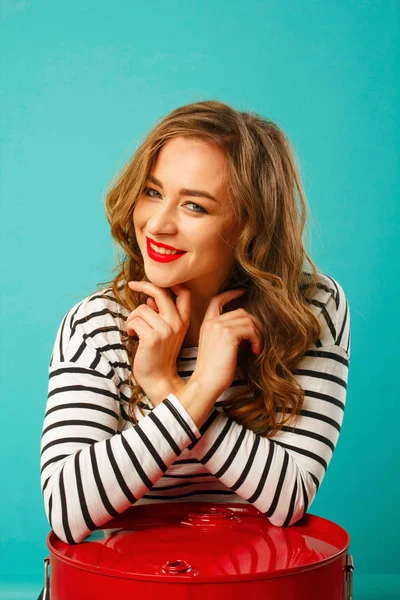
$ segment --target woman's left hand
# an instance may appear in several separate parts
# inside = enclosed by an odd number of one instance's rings
[[[196,366],[192,376],[193,380],[197,380],[209,391],[213,391],[215,397],[219,397],[223,391],[230,387],[235,375],[240,344],[245,341],[249,341],[253,352],[257,356],[261,354],[263,343],[263,327],[259,320],[242,308],[222,313],[223,305],[239,297],[244,290],[237,289],[229,290],[211,298],[201,326]]]
[[[133,366],[133,376],[136,381],[151,398],[151,390],[158,390],[173,382],[180,380],[176,368],[177,358],[190,323],[191,307],[191,292],[183,283],[171,287],[177,298],[175,304],[165,288],[161,288],[147,281],[131,281],[127,284],[132,290],[141,291],[148,295],[147,304],[142,304],[129,314],[127,321],[127,334],[133,336],[136,332],[139,337],[139,343],[136,353]]]

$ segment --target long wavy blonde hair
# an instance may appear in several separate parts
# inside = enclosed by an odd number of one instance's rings
[[[105,210],[118,251],[117,266],[112,270],[117,273],[113,280],[96,285],[111,288],[115,299],[130,312],[147,301],[148,294],[131,290],[127,285],[130,280],[148,280],[144,270],[143,258],[136,240],[133,221],[133,210],[136,202],[143,192],[146,180],[157,158],[158,150],[174,136],[184,136],[218,144],[225,152],[228,191],[233,220],[238,227],[239,234],[232,248],[235,258],[231,273],[217,293],[244,286],[247,290],[240,298],[240,305],[264,325],[262,354],[255,356],[250,350],[241,354],[237,364],[250,390],[238,393],[225,401],[223,409],[232,419],[264,437],[271,436],[292,420],[296,423],[304,401],[304,391],[294,377],[293,370],[309,346],[320,336],[322,326],[307,306],[319,279],[317,268],[307,254],[303,241],[307,212],[306,199],[294,153],[289,141],[277,124],[253,112],[241,112],[220,101],[201,101],[179,107],[160,120],[112,181],[105,197]],[[135,406],[144,414],[140,402],[146,392],[132,379],[133,365],[139,341],[137,337],[128,335],[123,327],[121,333],[130,360],[131,378],[127,383],[131,391],[128,412],[132,422],[136,423]],[[304,269],[305,259],[310,264],[311,272]],[[176,299],[175,294],[168,288],[171,298]]]

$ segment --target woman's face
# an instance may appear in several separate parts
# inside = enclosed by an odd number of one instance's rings
[[[184,283],[192,292],[192,298],[207,299],[216,294],[221,285],[230,272],[234,260],[232,248],[224,239],[233,245],[235,232],[229,222],[229,205],[224,178],[225,157],[223,151],[217,146],[198,139],[188,139],[180,136],[169,140],[160,150],[143,193],[138,199],[133,212],[133,221],[138,244],[144,260],[144,269],[149,280],[156,286],[167,288],[179,283]],[[158,262],[148,255],[146,237],[187,252],[178,259],[170,262]],[[204,197],[199,193],[194,196],[187,190],[197,190],[207,193],[215,199]]]

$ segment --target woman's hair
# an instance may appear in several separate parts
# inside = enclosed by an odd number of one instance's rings
[[[264,437],[272,436],[293,419],[297,422],[304,399],[304,391],[294,378],[293,371],[300,358],[321,333],[320,323],[307,306],[319,276],[317,268],[307,254],[302,237],[306,219],[307,206],[298,167],[289,141],[281,129],[272,121],[252,112],[241,112],[222,102],[210,100],[197,102],[179,107],[160,120],[112,181],[106,195],[105,207],[113,238],[124,254],[118,254],[115,278],[107,283],[117,301],[130,312],[146,301],[149,296],[143,292],[131,290],[127,285],[130,280],[148,280],[144,270],[144,262],[136,239],[133,220],[133,209],[144,188],[161,146],[176,136],[199,139],[219,146],[225,153],[228,193],[233,221],[238,227],[238,236],[232,247],[235,259],[231,274],[220,287],[218,294],[230,289],[245,287],[247,291],[240,298],[241,305],[264,325],[262,353],[256,357],[250,350],[243,354],[240,371],[250,391],[238,393],[225,401],[223,408],[232,419]],[[136,425],[135,406],[142,412],[141,401],[146,392],[132,380],[132,368],[139,341],[133,336],[128,336],[123,325],[121,333],[130,360],[131,380],[125,382],[132,391],[127,412]],[[306,259],[311,267],[311,272],[303,270]],[[168,287],[170,298],[177,298]]]

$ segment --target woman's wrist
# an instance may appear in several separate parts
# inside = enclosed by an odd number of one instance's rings
[[[176,378],[170,379],[160,383],[151,392],[147,394],[150,398],[154,406],[156,406],[162,402],[166,398],[169,393],[173,393],[175,395],[187,385],[187,382],[181,377],[177,376]]]
[[[188,382],[194,385],[199,389],[204,391],[204,395],[211,401],[211,397],[217,399],[223,393],[224,389],[221,389],[216,386],[215,382],[211,382],[199,372],[196,373],[196,370],[194,370]]]
[[[198,429],[203,425],[214,406],[215,402],[219,398],[220,394],[208,388],[197,378],[191,378],[183,388],[174,394],[191,417]]]

